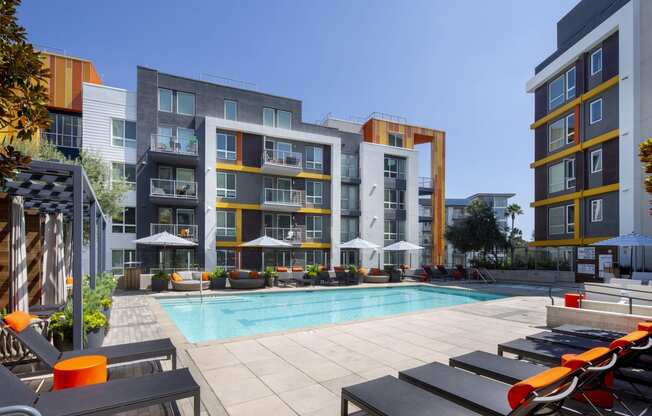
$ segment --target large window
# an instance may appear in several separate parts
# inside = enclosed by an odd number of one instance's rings
[[[575,97],[576,93],[576,71],[575,66],[566,72],[566,100],[571,99]]]
[[[567,115],[565,119],[565,128],[566,144],[571,144],[574,142],[575,138],[575,115],[576,114],[572,113],[568,115]]]
[[[136,148],[136,122],[118,119],[112,119],[112,145],[122,147]]]
[[[228,120],[231,120],[236,121],[237,119],[237,102],[232,100],[224,100],[224,118]]]
[[[112,162],[112,181],[120,181],[124,180],[128,186],[130,190],[136,190],[136,169],[135,165],[118,162]]]
[[[286,129],[291,129],[292,121],[292,113],[287,111],[281,110],[265,107],[263,110],[263,125],[272,127],[276,127]]]
[[[231,270],[236,268],[236,251],[232,249],[219,249],[216,251],[217,255],[217,266],[226,269]]]
[[[217,216],[216,235],[219,237],[235,237],[236,233],[236,228],[235,211],[217,210],[216,212]]]
[[[358,186],[354,185],[346,185],[342,184],[341,187],[341,210],[359,210]]]
[[[271,127],[275,127],[276,123],[275,122],[275,110],[271,108],[263,108],[263,125]]]
[[[323,149],[320,147],[306,146],[306,169],[321,170],[323,169]]]
[[[326,265],[326,258],[325,254],[323,250],[305,250],[305,265]]]
[[[358,237],[359,231],[359,219],[356,217],[341,217],[341,234],[340,238],[341,242],[346,242]]]
[[[403,147],[404,144],[403,139],[403,135],[399,133],[389,133],[388,136],[388,145],[398,147]]]
[[[602,120],[603,112],[603,102],[602,98],[595,100],[590,103],[590,124],[594,124],[599,122]]]
[[[384,220],[384,240],[388,242],[393,241],[403,240],[405,235],[405,221],[401,220]]]
[[[158,88],[158,107],[159,111],[169,112],[173,112],[173,93],[170,89]]]
[[[236,175],[233,173],[225,172],[221,172],[217,171],[217,196],[223,198],[236,198]]]
[[[565,222],[564,223],[565,215],[565,209],[564,205],[559,207],[555,207],[549,208],[548,213],[548,220],[549,235],[555,235],[564,234]]]
[[[359,174],[358,171],[358,159],[357,155],[353,154],[341,154],[341,176],[344,178],[357,178]]]
[[[561,148],[564,144],[564,137],[565,133],[564,128],[564,118],[562,118],[549,125],[549,151],[553,151]]]
[[[405,191],[403,190],[389,189],[385,189],[384,194],[384,209],[394,209],[405,210]]]
[[[598,150],[594,150],[590,153],[591,167],[591,173],[597,173],[602,171],[602,149],[596,149]]]
[[[576,178],[575,173],[575,159],[564,159],[565,169],[565,181],[566,189],[570,189],[575,187]]]
[[[308,204],[318,206],[322,204],[323,196],[323,183],[319,181],[306,181],[306,201]]]
[[[309,240],[321,240],[323,233],[323,216],[305,216],[306,224],[306,238]]]
[[[596,199],[591,201],[591,222],[601,222],[603,219],[603,200],[601,199]]]
[[[136,207],[125,207],[121,212],[112,218],[112,233],[136,233]]]
[[[111,249],[112,259],[112,273],[116,275],[123,275],[125,266],[136,261],[136,251],[132,249]]]
[[[592,53],[590,59],[591,70],[591,74],[592,76],[598,73],[602,70],[602,48],[600,48]]]
[[[551,82],[548,87],[549,107],[549,111],[555,108],[564,103],[564,74]]]
[[[183,92],[177,92],[177,113],[187,115],[195,115],[195,98],[194,94],[187,93]]]
[[[236,160],[236,136],[233,134],[217,133],[217,158],[224,160]]]
[[[75,148],[80,148],[82,145],[82,120],[81,116],[65,114],[50,113],[50,124],[46,131],[42,133],[43,137],[56,146]]]
[[[567,205],[566,208],[566,231],[569,235],[574,233],[575,221],[575,205]]]
[[[548,184],[548,192],[553,193],[563,191],[565,188],[565,164],[563,162],[555,164],[549,167]]]
[[[396,158],[387,156],[385,156],[384,161],[384,176],[390,178],[405,179],[405,159]]]

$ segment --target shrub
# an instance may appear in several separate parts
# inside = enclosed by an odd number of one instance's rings
[[[92,312],[84,313],[84,328],[86,333],[91,332],[95,330],[103,328],[107,328],[108,322],[105,315],[97,310]]]
[[[152,279],[154,279],[168,281],[170,280],[170,275],[162,271],[160,271],[152,276]]]
[[[264,273],[263,273],[266,278],[274,278],[278,277],[278,273],[275,269],[275,268],[271,266],[267,266],[265,269]]]
[[[220,267],[216,267],[210,276],[211,279],[226,278],[227,276],[226,270],[224,268]]]
[[[319,265],[313,264],[315,265],[309,265],[306,270],[306,272],[307,276],[312,278],[317,276],[319,272]]]

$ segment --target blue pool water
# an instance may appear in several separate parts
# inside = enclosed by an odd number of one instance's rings
[[[224,339],[332,323],[337,323],[456,305],[503,298],[505,296],[470,291],[417,285],[408,287],[349,289],[282,292],[278,293],[257,293],[229,296],[205,296],[202,303],[198,297],[162,299],[159,300],[164,309],[190,342]]]

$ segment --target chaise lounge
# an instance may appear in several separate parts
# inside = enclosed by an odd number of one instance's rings
[[[390,278],[390,276],[383,274],[381,270],[377,268],[372,268],[369,273],[364,279],[365,283],[388,283]]]
[[[233,271],[229,273],[228,281],[231,289],[238,289],[242,290],[257,289],[265,287],[266,281],[257,271],[239,270],[237,271]]]
[[[199,291],[200,288],[205,290],[209,289],[210,285],[210,281],[208,279],[204,280],[203,273],[199,272],[183,271],[173,272],[170,280],[174,290],[177,291]],[[178,276],[175,280],[175,275]]]

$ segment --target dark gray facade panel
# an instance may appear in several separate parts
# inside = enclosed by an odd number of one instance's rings
[[[618,192],[612,192],[585,199],[584,202],[583,213],[584,237],[595,237],[614,236],[619,235],[619,196]],[[603,204],[603,220],[599,222],[591,222],[591,201],[602,198]]]
[[[602,144],[603,152],[603,184],[607,185],[617,183],[619,182],[619,139],[613,139],[615,140],[610,140]]]
[[[586,141],[615,129],[619,128],[619,86],[615,86],[594,97],[582,105],[583,123],[583,129],[582,140]],[[602,120],[594,124],[590,124],[590,107],[591,103],[602,98]]]
[[[601,145],[597,145],[599,146],[594,146],[586,150],[585,154],[585,158],[587,163],[586,175],[588,179],[587,184],[587,189],[598,187],[603,185],[604,159],[604,150],[602,155],[603,161],[603,166],[602,170],[594,173],[591,172],[591,153],[597,150],[603,149]]]
[[[263,143],[262,136],[245,133],[243,135],[243,151],[242,149],[243,165],[251,167],[261,167],[262,161]]]
[[[619,73],[619,32],[616,32],[606,39],[603,43],[603,60],[604,58],[603,67],[604,79],[605,81],[611,78]]]

